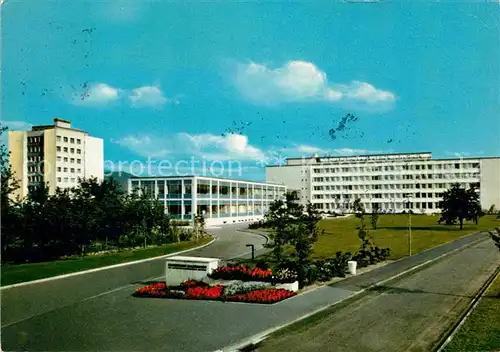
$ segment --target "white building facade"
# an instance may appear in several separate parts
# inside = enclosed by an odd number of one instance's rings
[[[9,131],[9,148],[10,154],[9,161],[20,186],[15,195],[22,198],[28,195],[29,190],[39,187],[44,184],[48,185],[50,193],[54,193],[57,188],[67,188],[77,186],[79,178],[89,178],[94,177],[101,181],[104,179],[103,139],[92,137],[85,131],[72,128],[70,121],[57,118],[54,118],[54,125],[33,126],[31,131]]]
[[[488,158],[433,159],[431,153],[409,153],[407,154],[393,154],[340,157],[324,157],[294,158],[288,159],[286,166],[272,166],[266,168],[266,182],[281,182],[287,186],[289,190],[297,190],[302,203],[312,202],[318,209],[327,212],[347,213],[352,212],[352,206],[355,199],[360,198],[367,212],[371,212],[376,204],[381,212],[396,213],[411,210],[416,213],[440,213],[439,204],[443,194],[453,183],[458,183],[464,188],[475,187],[479,193],[482,209],[488,209],[493,205],[500,210],[500,157]]]
[[[135,190],[148,193],[152,199],[159,201],[165,208],[165,212],[175,219],[180,219],[192,221],[195,215],[203,215],[207,225],[216,225],[257,221],[263,218],[269,208],[269,204],[278,199],[284,199],[286,191],[286,186],[277,184],[200,176],[170,176],[168,177],[157,177],[133,178],[129,179],[128,190],[130,194]]]

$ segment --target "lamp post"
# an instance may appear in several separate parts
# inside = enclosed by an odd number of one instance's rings
[[[255,259],[254,254],[254,245],[252,244],[247,244],[246,247],[251,247],[251,257],[253,261]]]
[[[411,256],[412,250],[412,246],[411,223],[411,212],[412,214],[411,205],[411,201],[413,197],[413,195],[408,195],[408,216],[409,214],[408,221],[408,248],[409,256]]]

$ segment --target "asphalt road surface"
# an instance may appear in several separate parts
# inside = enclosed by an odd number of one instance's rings
[[[45,325],[38,325],[37,320],[42,319],[48,319],[54,322],[57,327],[69,329],[77,318],[78,312],[73,316],[58,316],[64,311],[70,309],[75,305],[92,306],[94,299],[107,296],[114,297],[114,291],[118,295],[123,292],[128,292],[138,282],[159,277],[164,275],[164,259],[158,259],[116,268],[55,280],[23,286],[10,288],[0,291],[1,299],[2,349],[20,350],[23,345],[17,338],[11,340],[8,332],[16,330],[19,336],[26,336],[24,331],[16,328],[20,326],[29,326],[32,330],[50,337],[52,333]],[[256,249],[261,248],[266,241],[265,237],[255,234],[238,232],[237,227],[247,227],[240,224],[206,229],[217,236],[217,240],[210,245],[201,249],[192,251],[185,255],[212,257],[227,259],[248,254],[249,249],[245,244],[254,244]],[[58,341],[54,339],[51,344],[41,348],[47,350],[58,349]],[[99,326],[100,321],[88,321],[84,316],[83,320],[90,324]],[[28,340],[36,344],[35,340],[30,339],[28,334]],[[62,348],[69,351],[73,348]]]
[[[447,257],[423,269],[384,286],[377,287],[349,304],[334,310],[330,314],[313,321],[292,327],[266,340],[256,351],[305,351],[363,351],[432,351],[436,343],[456,319],[460,313],[466,309],[467,305],[500,264],[500,255],[491,241],[483,241]]]

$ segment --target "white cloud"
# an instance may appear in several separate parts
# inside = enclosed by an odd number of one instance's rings
[[[117,101],[119,97],[120,90],[109,85],[104,83],[95,83],[88,87],[86,87],[80,92],[76,94],[73,98],[73,103],[77,105],[81,105],[98,106],[105,105]]]
[[[200,134],[194,135],[186,133],[179,133],[177,136],[184,145],[188,152],[197,155],[203,155],[205,158],[213,160],[219,160],[238,159],[243,160],[256,159],[260,159],[264,157],[264,153],[259,149],[249,144],[247,136],[238,134],[228,134],[224,136],[219,136],[211,134]]]
[[[394,93],[375,88],[372,84],[359,81],[353,81],[348,84],[332,84],[328,82],[327,74],[310,62],[300,61],[290,61],[281,67],[272,69],[263,64],[251,62],[247,64],[239,64],[236,69],[235,84],[244,98],[257,103],[275,103],[309,101],[323,101],[335,103],[344,102],[348,103],[365,104],[371,106],[392,103],[397,99]]]
[[[112,140],[112,142],[128,149],[141,156],[146,157],[166,157],[170,153],[168,148],[166,148],[161,139],[154,138],[146,135],[136,136],[129,135],[121,138],[117,140]]]
[[[74,93],[71,98],[72,104],[93,107],[101,107],[109,105],[113,103],[125,100],[133,107],[160,107],[169,102],[179,104],[179,100],[176,98],[171,99],[166,97],[159,86],[143,86],[131,89],[116,88],[104,83],[96,83],[82,87],[81,91]]]
[[[338,89],[342,91],[347,99],[357,100],[366,102],[368,104],[376,104],[382,102],[393,102],[396,98],[394,94],[390,92],[377,89],[372,85],[364,82],[356,81],[352,81],[349,85],[339,86]]]
[[[158,107],[164,105],[168,100],[163,94],[159,86],[143,86],[142,87],[136,88],[132,90],[129,96],[129,99],[134,107],[141,107],[145,106],[154,107]]]
[[[264,158],[264,153],[259,149],[249,144],[247,135],[229,134],[221,136],[210,134],[191,134],[182,132],[169,136],[159,137],[148,135],[132,136],[134,135],[125,136],[112,142],[126,148],[143,157],[162,157],[175,154],[201,157],[208,160],[256,160]]]

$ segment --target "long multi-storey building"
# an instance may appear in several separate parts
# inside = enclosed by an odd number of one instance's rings
[[[479,193],[482,209],[489,209],[493,204],[498,210],[500,206],[500,157],[446,159],[433,159],[431,153],[422,153],[366,155],[343,157],[321,157],[314,155],[308,158],[289,158],[285,166],[271,166],[266,168],[266,181],[271,182],[279,182],[284,184],[291,190],[297,190],[303,203],[312,202],[319,210],[344,213],[351,212],[354,200],[359,198],[368,212],[372,211],[376,204],[382,212],[402,212],[410,209],[414,212],[429,213],[440,213],[439,203],[442,199],[443,193],[455,183],[459,183],[464,188],[475,187]]]
[[[54,193],[57,187],[64,188],[76,186],[79,178],[86,178],[95,177],[100,180],[104,179],[103,141],[102,139],[89,136],[87,132],[72,128],[70,121],[54,118],[54,125],[33,126],[31,131],[8,131],[10,156],[9,161],[20,186],[13,196],[26,197],[29,191],[44,184],[48,185],[50,193]]]
[[[157,199],[165,208],[165,212],[175,219],[182,219],[192,221],[195,215],[203,215],[207,225],[225,224],[261,220],[268,210],[270,203],[277,199],[283,199],[286,192],[286,187],[282,185],[248,181],[200,176],[170,176],[162,177],[130,178],[128,187],[129,193],[134,191],[145,192],[153,199]]]

